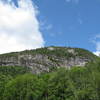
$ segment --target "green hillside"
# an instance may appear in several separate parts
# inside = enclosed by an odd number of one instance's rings
[[[84,67],[74,67],[69,70],[64,68],[61,68],[55,71],[48,73],[41,74],[35,75],[30,73],[23,68],[15,67],[16,68],[8,66],[8,68],[6,67],[2,68],[1,66],[0,69],[0,100],[100,100],[100,90],[99,92],[100,86],[100,61],[98,61],[94,63],[90,63]],[[9,69],[9,73],[8,71]],[[19,69],[19,73],[18,71]]]
[[[0,100],[100,100],[100,58],[96,56],[90,52],[86,50],[78,48],[73,48],[57,47],[53,47],[53,50],[51,47],[47,47],[45,48],[27,51],[24,51],[16,53],[12,53],[0,55],[0,56],[4,57],[13,56],[17,56],[18,54],[22,55],[23,54],[30,54],[34,55],[38,53],[38,54],[47,55],[51,57],[55,57],[53,56],[55,55],[60,58],[61,57],[66,57],[66,59],[71,58],[69,57],[74,57],[78,56],[83,57],[88,57],[88,59],[92,59],[83,67],[84,66],[74,66],[69,69],[65,68],[62,65],[60,68],[54,69],[53,70],[49,72],[45,72],[38,74],[32,74],[29,67],[17,66],[0,66]],[[74,49],[74,53],[73,51]]]

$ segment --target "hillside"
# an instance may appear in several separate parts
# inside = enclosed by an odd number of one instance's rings
[[[52,72],[39,74],[31,74],[25,67],[21,67],[1,66],[0,69],[0,100],[100,100],[100,60],[98,60],[98,61],[90,63],[89,63],[84,67],[73,67],[69,70],[65,68],[60,68]]]
[[[46,48],[42,48],[34,50],[28,50],[20,52],[17,52],[5,54],[0,55],[0,100],[100,100],[100,59],[92,53],[87,50],[82,49],[78,48],[54,47],[44,47]],[[40,73],[42,72],[47,72],[45,73]]]
[[[85,66],[86,63],[91,62],[95,62],[98,57],[94,55],[94,54],[87,50],[79,48],[63,47],[56,47],[52,46],[50,47],[41,48],[34,50],[28,50],[20,52],[16,52],[4,54],[0,55],[0,66],[20,66],[28,68],[32,71],[31,72],[35,74],[43,72],[49,72],[58,68],[65,67],[63,68],[68,68],[68,69],[74,66]]]

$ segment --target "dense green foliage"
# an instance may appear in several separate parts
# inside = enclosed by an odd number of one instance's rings
[[[7,83],[6,88],[5,86],[5,90],[3,96],[3,100],[40,100],[41,98],[42,92],[44,88],[44,83],[43,79],[37,77],[37,76],[31,74],[28,74],[20,76],[15,79],[14,79]]]
[[[48,73],[44,73],[37,75],[30,74],[25,68],[21,67],[13,67],[9,66],[5,67],[0,67],[0,100],[100,100],[100,62],[98,59],[98,61],[91,63],[88,64],[84,67],[74,67],[69,70],[64,68],[61,68],[52,72]]]
[[[24,74],[29,72],[31,70],[29,68],[20,66],[0,66],[0,74],[7,75],[5,76],[9,75],[13,77],[16,77],[18,75]]]

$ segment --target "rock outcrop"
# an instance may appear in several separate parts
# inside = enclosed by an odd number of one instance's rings
[[[25,51],[12,53],[0,55],[0,66],[23,66],[31,69],[32,73],[34,73],[49,72],[57,68],[63,67],[68,68],[70,68],[74,66],[85,66],[85,64],[91,61],[95,61],[93,60],[97,57],[90,52],[86,50],[77,48],[73,48],[59,47],[45,47],[47,48],[42,48],[34,50],[29,50],[29,51],[27,50]]]

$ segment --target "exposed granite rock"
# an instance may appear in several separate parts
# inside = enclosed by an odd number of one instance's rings
[[[52,68],[61,68],[59,67],[71,68],[73,66],[84,66],[86,63],[91,61],[93,59],[91,59],[87,56],[80,56],[76,54],[79,52],[77,52],[73,49],[72,48],[70,49],[65,50],[68,52],[65,54],[70,53],[74,55],[75,56],[67,57],[66,59],[66,55],[61,57],[58,56],[60,55],[54,54],[49,54],[48,52],[48,54],[44,52],[45,53],[38,53],[40,52],[34,53],[15,53],[15,57],[14,55],[9,55],[11,56],[4,54],[6,55],[1,55],[0,58],[0,66],[22,66],[31,68],[32,73],[35,73],[48,72],[52,70],[54,69]],[[52,47],[49,47],[49,49],[47,47],[47,51],[48,50],[52,51],[56,49]],[[60,50],[63,48],[58,49],[57,47],[56,50]],[[94,54],[93,56],[95,57]],[[34,49],[33,51],[35,51]]]

